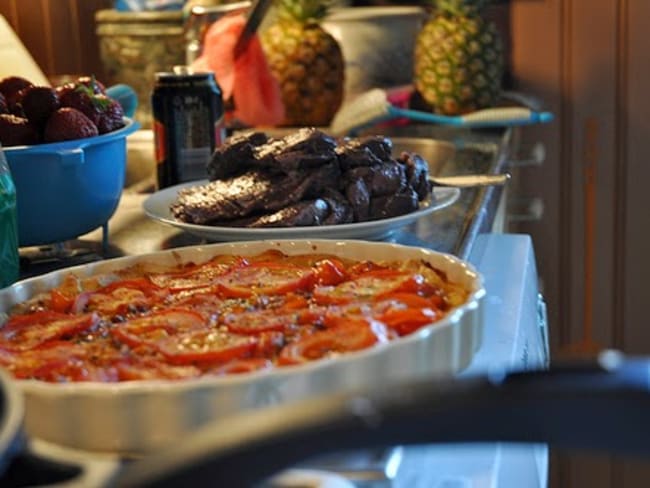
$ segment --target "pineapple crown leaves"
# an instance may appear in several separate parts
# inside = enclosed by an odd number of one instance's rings
[[[278,15],[280,19],[284,20],[297,21],[301,23],[309,23],[313,22],[317,23],[324,18],[327,14],[333,0],[277,0]]]
[[[465,16],[478,15],[488,4],[492,3],[491,0],[435,0],[435,6],[437,11],[451,16]]]

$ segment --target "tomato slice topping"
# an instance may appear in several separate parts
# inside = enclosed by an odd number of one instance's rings
[[[117,380],[116,370],[106,361],[101,353],[102,346],[98,345],[89,349],[79,344],[71,344],[65,341],[52,341],[38,348],[23,352],[8,368],[15,377],[21,379],[37,378],[44,381],[55,382],[82,381],[90,381],[109,382]],[[98,352],[99,356],[95,357]]]
[[[352,280],[346,281],[336,286],[326,286],[316,287],[313,294],[315,301],[320,304],[346,304],[354,301],[373,300],[398,292],[417,292],[421,286],[421,276],[410,273],[392,270],[381,270],[376,272],[369,273]]]
[[[401,336],[407,335],[419,329],[424,326],[429,325],[439,319],[439,314],[431,308],[422,308],[420,309],[411,308],[407,309],[390,309],[376,318],[383,322],[391,329],[397,332]]]
[[[146,316],[132,319],[125,323],[117,324],[110,329],[111,334],[120,341],[132,347],[137,347],[143,345],[152,345],[157,341],[164,338],[193,330],[205,328],[206,323],[202,315],[194,311],[182,309],[168,309],[164,311]]]
[[[171,365],[155,358],[145,357],[138,360],[128,361],[121,361],[116,364],[116,368],[120,382],[121,381],[150,380],[169,379],[177,380],[198,377],[201,373],[200,369],[192,365]]]
[[[156,346],[171,364],[216,363],[224,363],[232,360],[251,356],[255,350],[257,341],[253,336],[241,336],[215,330],[199,330],[187,332],[176,336],[162,339],[156,342]]]
[[[0,346],[10,350],[25,350],[32,349],[48,341],[73,335],[90,328],[98,323],[99,319],[96,314],[71,315],[52,311],[40,311],[29,314],[11,316],[0,330]]]
[[[90,292],[85,300],[85,308],[91,311],[95,311],[109,317],[124,316],[149,310],[154,306],[152,305],[162,300],[167,296],[168,292],[158,287],[145,278],[135,278],[133,279],[119,280],[109,284],[93,292]]]
[[[308,335],[288,345],[282,349],[278,358],[278,364],[285,365],[300,364],[327,356],[333,353],[339,353],[364,349],[372,346],[380,342],[386,342],[387,336],[384,325],[376,321],[363,317],[345,317],[333,316],[326,319],[331,328]]]
[[[266,262],[254,262],[249,266],[238,268],[225,275],[220,282],[221,292],[225,297],[243,298],[250,297],[255,294],[262,295],[277,295],[292,292],[308,290],[314,285],[314,271],[310,268],[295,266],[290,264]]]
[[[257,334],[267,331],[282,331],[296,323],[296,314],[280,314],[273,311],[255,311],[251,312],[245,312],[229,314],[225,314],[220,321],[230,332],[238,334]]]
[[[116,368],[108,366],[98,366],[91,363],[84,358],[72,357],[62,357],[55,360],[45,361],[40,362],[41,366],[35,369],[30,375],[44,381],[63,383],[64,382],[79,382],[83,381],[88,382],[114,382],[118,380],[118,373]]]
[[[246,359],[237,359],[216,367],[210,369],[205,373],[215,375],[240,374],[252,372],[271,368],[273,364],[270,360],[263,358],[250,358]]]
[[[242,257],[224,255],[216,258],[202,265],[192,265],[180,272],[174,273],[164,273],[152,275],[150,279],[152,283],[161,288],[165,288],[174,292],[177,291],[209,286],[217,282],[219,278],[229,271],[233,267],[238,267],[247,263]]]
[[[315,269],[315,281],[318,285],[325,286],[330,286],[339,284],[348,279],[348,274],[345,269],[345,267],[341,261],[334,259],[325,259],[316,263],[314,267]]]

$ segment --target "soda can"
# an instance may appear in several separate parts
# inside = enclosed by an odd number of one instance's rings
[[[205,72],[192,72],[186,67],[174,67],[173,72],[156,73],[156,80],[151,99],[153,118],[153,126],[157,175],[157,185],[159,189],[185,182],[207,178],[207,165],[215,148],[221,144],[225,137],[224,112],[222,95],[213,73]]]

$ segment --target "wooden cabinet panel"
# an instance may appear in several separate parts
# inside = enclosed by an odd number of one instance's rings
[[[103,8],[110,8],[113,4],[112,0],[0,0],[0,12],[11,25],[46,75],[51,76],[66,74],[93,73],[99,78],[104,78],[104,73],[99,54],[98,44],[95,29],[94,12]]]
[[[647,94],[650,78],[648,59],[650,4],[647,0],[537,0],[511,2],[513,76],[518,89],[540,97],[559,116],[553,126],[527,129],[521,135],[530,142],[541,140],[546,145],[548,157],[543,167],[523,172],[518,179],[518,190],[544,197],[546,210],[542,221],[519,226],[515,229],[532,235],[549,305],[550,327],[554,356],[581,341],[590,329],[598,346],[621,348],[624,352],[650,355],[650,329],[647,325],[647,308],[649,303],[650,250],[650,193],[646,183],[650,177],[650,99]],[[624,462],[616,458],[554,455],[553,462],[553,487],[585,486],[623,488],[647,486],[650,473],[649,463]]]

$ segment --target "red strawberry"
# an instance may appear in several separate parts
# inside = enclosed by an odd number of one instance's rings
[[[11,76],[0,80],[0,91],[8,100],[19,93],[23,89],[27,87],[32,86],[31,82],[24,78],[16,76]]]
[[[104,95],[97,95],[96,98],[106,102],[106,108],[102,111],[100,119],[97,126],[100,134],[102,134],[114,131],[124,126],[123,118],[124,114],[123,108],[119,102]]]
[[[98,80],[93,76],[82,76],[77,79],[75,83],[77,86],[82,85],[93,89],[91,90],[96,94],[106,94],[106,90],[104,84]]]
[[[37,86],[33,86],[23,90],[21,105],[26,117],[34,124],[40,126],[44,124],[52,113],[59,108],[60,102],[55,90],[49,87]]]
[[[36,144],[40,142],[39,134],[35,126],[26,119],[10,114],[0,114],[0,142],[4,147]]]
[[[95,100],[96,96],[86,87],[82,85],[71,90],[67,90],[59,93],[59,96],[61,107],[66,107],[73,108],[81,112],[89,118],[93,124],[97,126],[100,120],[102,107]]]
[[[22,90],[33,85],[31,82],[24,78],[16,76],[11,76],[5,78],[0,81],[0,91],[5,97],[9,111],[14,114],[21,117],[24,116],[20,103],[22,96]]]
[[[98,135],[98,130],[91,120],[81,112],[73,108],[67,107],[63,107],[52,113],[47,121],[44,132],[44,138],[45,142],[52,142],[85,138]]]

